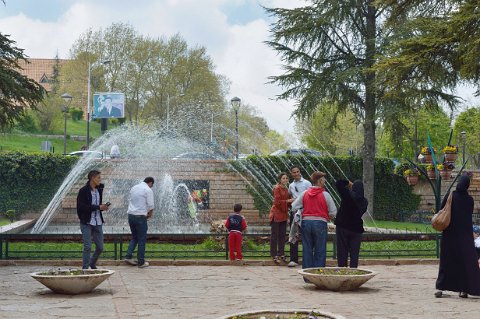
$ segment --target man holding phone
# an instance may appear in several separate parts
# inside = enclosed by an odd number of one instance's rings
[[[140,268],[144,268],[149,266],[149,263],[145,259],[145,250],[148,226],[147,219],[151,218],[153,214],[154,202],[154,198],[152,189],[154,182],[153,177],[146,177],[144,181],[132,187],[129,197],[128,214],[128,220],[130,228],[132,234],[132,238],[129,244],[125,259],[128,264],[136,265]],[[138,244],[137,260],[132,259],[133,252]]]
[[[84,248],[83,247],[82,262],[82,269],[97,269],[96,263],[103,249],[103,227],[104,221],[102,212],[108,210],[110,203],[102,204],[104,184],[101,183],[101,173],[97,170],[93,170],[88,173],[88,180],[85,186],[80,189],[77,196],[77,214],[79,218]],[[95,251],[91,257],[92,239],[95,244]]]

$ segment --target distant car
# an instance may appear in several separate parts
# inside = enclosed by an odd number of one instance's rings
[[[194,160],[214,160],[219,159],[212,155],[207,153],[197,152],[187,152],[178,155],[173,158],[173,160],[184,160],[182,159],[189,160],[187,159]]]
[[[278,150],[270,154],[271,155],[275,156],[288,155],[302,155],[317,156],[321,156],[321,154],[319,151],[310,149],[289,149],[285,150]]]
[[[108,158],[107,155],[106,155],[99,151],[92,151],[85,150],[81,151],[77,151],[66,154],[70,156],[87,157],[91,157],[99,159]]]

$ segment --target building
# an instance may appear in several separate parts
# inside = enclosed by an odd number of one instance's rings
[[[20,73],[34,80],[45,88],[49,93],[52,89],[51,83],[53,76],[53,72],[56,59],[40,59],[32,58],[27,60],[29,63],[23,60],[19,60],[18,63],[21,69]],[[58,59],[60,66],[67,61],[63,59]]]

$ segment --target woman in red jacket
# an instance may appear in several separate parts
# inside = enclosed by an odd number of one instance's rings
[[[275,263],[279,263],[280,261],[285,261],[284,251],[285,245],[286,228],[288,216],[288,207],[293,200],[288,191],[289,179],[287,174],[283,172],[279,174],[277,179],[278,183],[273,187],[273,204],[269,214],[271,228],[270,249],[270,253]]]

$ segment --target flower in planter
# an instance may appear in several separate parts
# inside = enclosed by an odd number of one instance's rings
[[[435,170],[435,166],[432,164],[428,164],[426,167],[427,170]]]
[[[418,176],[420,175],[420,171],[419,173],[418,169],[414,168],[408,168],[410,169],[406,169],[403,173],[404,177],[411,176]]]
[[[421,148],[421,154],[426,155],[430,155],[431,153],[430,147],[426,146],[425,146]],[[435,154],[437,151],[434,147],[433,150]]]
[[[436,166],[437,170],[441,171],[445,169],[446,167],[442,164],[437,164]]]
[[[448,145],[443,148],[443,152],[446,154],[457,154],[459,150],[458,146],[456,145]]]

